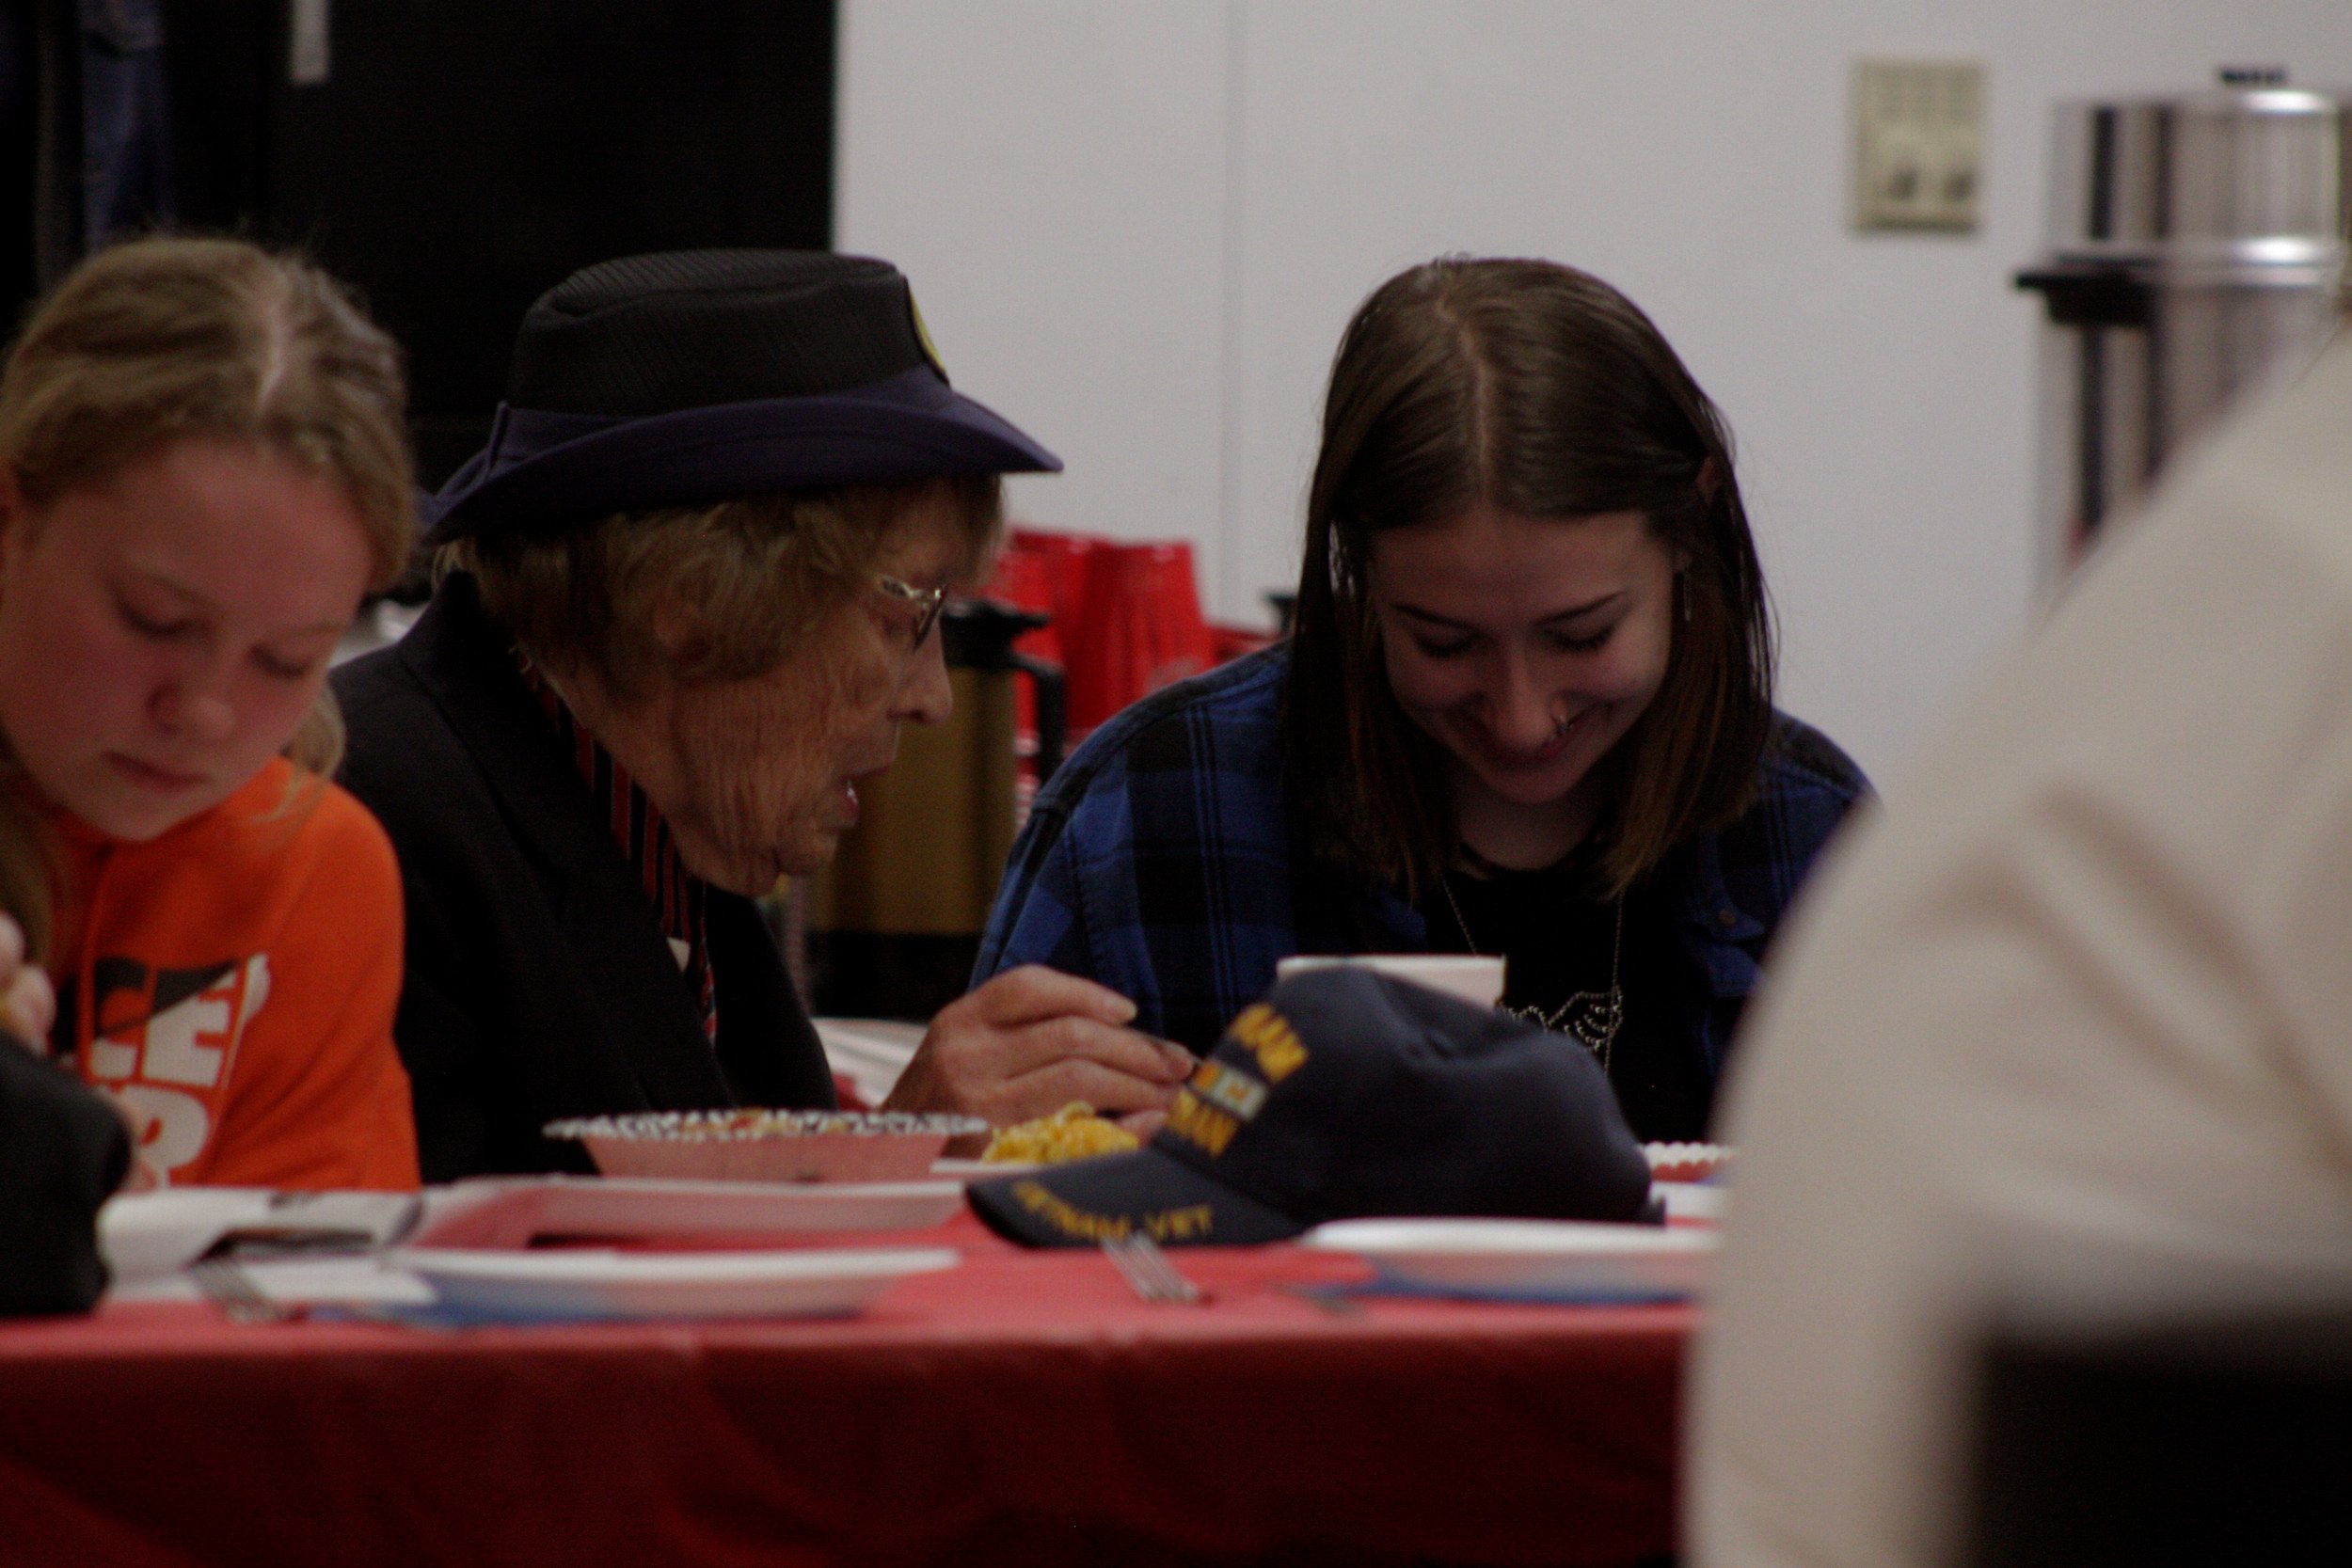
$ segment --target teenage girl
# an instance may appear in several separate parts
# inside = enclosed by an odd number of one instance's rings
[[[48,1047],[117,1100],[135,1128],[142,1180],[319,1188],[417,1184],[410,1094],[390,1034],[402,971],[400,887],[391,849],[373,817],[328,780],[342,749],[342,727],[323,677],[365,594],[393,579],[413,537],[413,493],[398,351],[332,280],[309,265],[234,242],[155,238],[120,246],[86,261],[31,318],[0,372],[0,891],[55,990]],[[22,1029],[43,1010],[36,994],[17,1009]]]
[[[1097,980],[1136,1003],[1134,1028],[1205,1051],[1294,954],[1455,952],[1507,959],[1506,1008],[1595,1055],[1637,1135],[1661,1142],[1703,1139],[1734,1035],[1776,925],[1866,780],[1830,739],[1774,708],[1772,620],[1724,420],[1659,330],[1627,296],[1590,274],[1547,261],[1450,256],[1406,270],[1374,291],[1346,329],[1334,362],[1308,510],[1294,629],[1279,646],[1156,694],[1102,727],[1039,795],[998,895],[975,975],[1032,961]]]

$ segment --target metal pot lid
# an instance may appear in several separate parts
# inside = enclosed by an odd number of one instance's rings
[[[2053,255],[2061,261],[2215,272],[2330,269],[2342,261],[2352,207],[2352,94],[2293,88],[2262,79],[2195,94],[2066,103],[2056,109],[2050,239]]]

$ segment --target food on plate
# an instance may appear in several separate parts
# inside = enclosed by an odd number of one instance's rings
[[[1000,1129],[993,1134],[982,1157],[984,1161],[1001,1163],[1055,1164],[1136,1150],[1141,1141],[1130,1131],[1098,1115],[1089,1103],[1074,1101],[1051,1115]]]

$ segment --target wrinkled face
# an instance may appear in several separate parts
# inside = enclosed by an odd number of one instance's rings
[[[159,450],[102,481],[29,510],[10,482],[0,482],[0,725],[39,789],[88,825],[123,839],[147,840],[225,800],[286,746],[316,697],[337,641],[353,621],[372,563],[362,518],[336,484],[245,446],[190,439]]]
[[[858,816],[857,784],[884,770],[894,758],[900,722],[942,722],[953,707],[938,629],[914,649],[918,609],[866,586],[822,622],[782,665],[757,678],[660,691],[616,719],[606,744],[629,766],[669,822],[689,870],[711,884],[752,896],[769,893],[783,875],[807,876],[824,867]],[[951,496],[943,485],[914,503],[895,521],[876,569],[921,590],[946,586],[962,563],[964,547]]]
[[[1572,519],[1534,518],[1481,505],[1445,521],[1382,531],[1373,544],[1371,586],[1390,681],[1403,709],[1447,753],[1457,791],[1482,792],[1498,804],[1522,809],[1564,805],[1645,708],[1664,680],[1674,622],[1676,562],[1636,512],[1611,513]]]

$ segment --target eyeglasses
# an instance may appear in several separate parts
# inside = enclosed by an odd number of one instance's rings
[[[948,592],[945,586],[930,589],[921,589],[894,577],[877,574],[875,584],[885,595],[916,608],[917,617],[914,626],[910,651],[921,649],[940,619]]]

